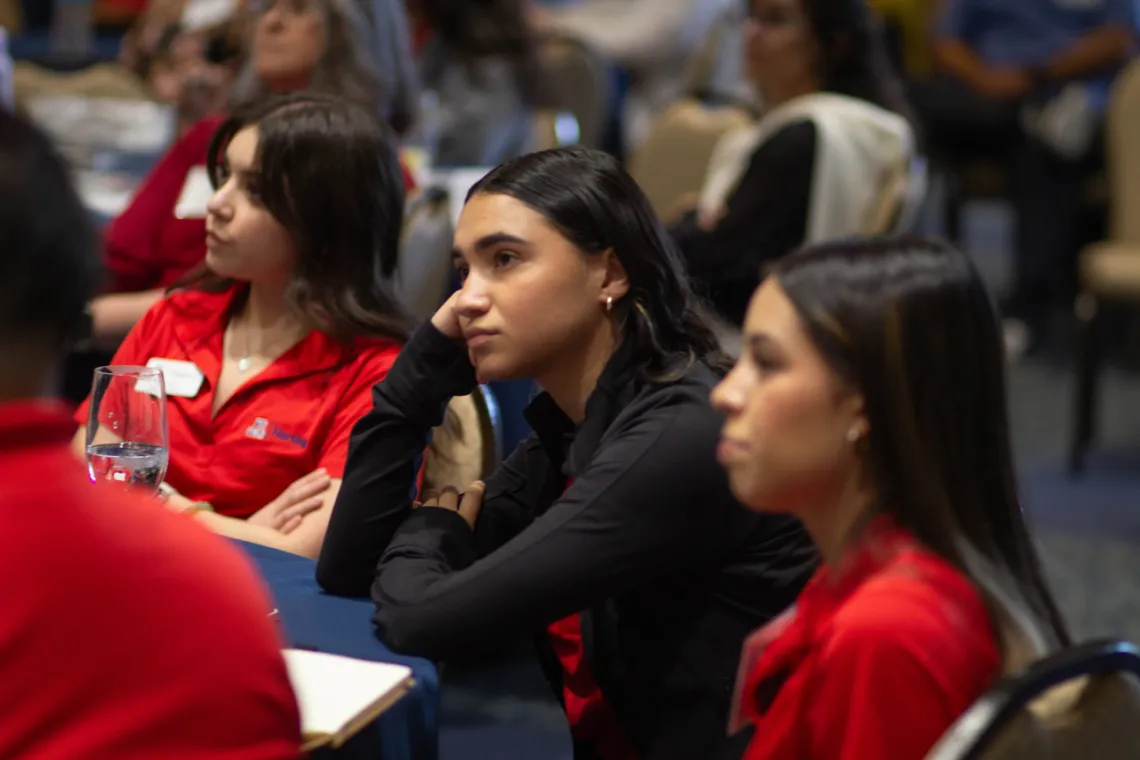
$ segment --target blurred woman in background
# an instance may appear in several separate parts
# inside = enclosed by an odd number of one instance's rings
[[[543,77],[534,39],[526,23],[521,0],[490,0],[482,3],[465,0],[407,0],[407,5],[418,44],[416,51],[422,85],[435,101],[422,111],[421,136],[436,166],[492,166],[529,150],[533,133],[531,112],[542,99]]]
[[[759,282],[762,264],[784,255],[801,244],[861,234],[892,171],[903,171],[915,147],[901,82],[889,66],[878,24],[863,0],[748,0],[749,16],[745,29],[748,76],[758,90],[766,112],[755,125],[727,134],[716,147],[699,197],[682,200],[671,221],[671,232],[685,255],[690,274],[723,317],[739,327],[751,296]]]
[[[1019,503],[1008,430],[1002,339],[994,308],[968,257],[940,242],[903,238],[825,244],[803,249],[777,263],[751,300],[745,325],[745,353],[711,397],[725,418],[718,454],[737,498],[752,510],[796,516],[806,526],[825,563],[800,596],[794,609],[756,634],[745,647],[735,728],[756,724],[747,758],[758,760],[921,760],[944,732],[995,680],[1068,643],[1068,633],[1047,585]]]
[[[239,108],[216,132],[209,152],[208,171],[215,192],[208,202],[206,263],[155,304],[123,341],[112,363],[181,368],[182,384],[168,378],[169,465],[163,490],[172,508],[191,511],[220,533],[313,557],[318,554],[343,471],[351,427],[371,406],[371,387],[385,375],[407,336],[409,321],[389,285],[397,260],[404,191],[394,144],[380,118],[360,105],[315,94],[300,94]],[[76,412],[76,422],[87,424],[87,403]],[[75,442],[82,450],[86,431],[80,429]]]
[[[202,262],[206,252],[205,205],[213,192],[205,167],[210,139],[224,117],[210,115],[188,130],[155,166],[129,206],[108,228],[105,239],[107,264],[111,273],[110,294],[94,300],[91,307],[91,328],[97,343],[114,346],[171,284]],[[248,61],[234,84],[233,101],[236,105],[272,92],[283,93],[306,90],[344,96],[387,118],[396,132],[407,128],[412,117],[406,91],[384,89],[375,60],[370,54],[373,30],[356,0],[273,0],[256,9]]]

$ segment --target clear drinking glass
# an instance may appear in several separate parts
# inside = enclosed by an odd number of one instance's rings
[[[141,487],[156,492],[165,475],[168,464],[169,439],[167,426],[165,385],[161,369],[137,366],[107,366],[97,368],[94,373],[86,436],[86,451],[90,477],[94,483],[101,480]]]

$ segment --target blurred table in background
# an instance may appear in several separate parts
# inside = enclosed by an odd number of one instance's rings
[[[48,132],[74,169],[77,188],[86,206],[103,223],[115,217],[127,206],[140,183],[174,138],[175,113],[171,107],[144,100],[45,95],[27,99],[26,106],[30,118]]]

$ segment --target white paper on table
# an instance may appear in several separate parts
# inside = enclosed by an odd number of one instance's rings
[[[289,677],[300,708],[303,738],[303,751],[326,745],[338,747],[378,717],[410,690],[414,684],[411,670],[405,666],[362,660],[308,650],[286,649],[283,653]]]

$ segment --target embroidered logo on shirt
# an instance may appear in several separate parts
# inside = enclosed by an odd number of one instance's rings
[[[246,431],[245,436],[261,440],[265,438],[266,436],[269,423],[267,419],[258,417],[254,422]]]
[[[270,437],[290,443],[303,449],[307,447],[308,441],[305,437],[287,432],[264,418],[258,417],[247,429],[245,435],[251,438],[262,440]]]

